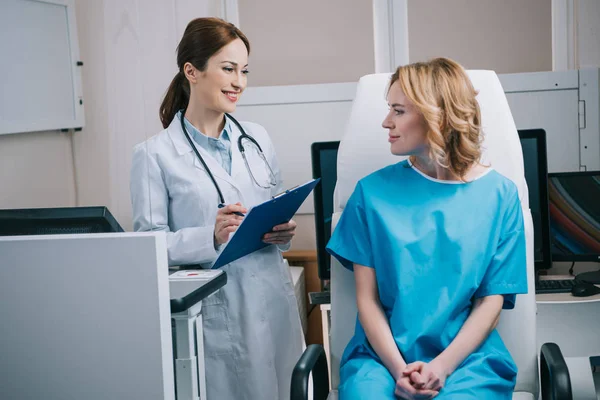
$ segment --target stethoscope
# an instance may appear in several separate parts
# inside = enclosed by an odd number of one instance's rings
[[[255,139],[246,133],[239,122],[232,116],[225,112],[225,116],[235,123],[241,134],[237,141],[237,145],[245,164],[249,174],[256,185],[265,189],[269,189],[278,185],[272,169],[265,157],[261,147]],[[269,174],[269,181],[267,186],[262,185],[255,177],[246,158],[245,151],[243,144],[244,139],[249,141],[257,147],[259,156],[265,164]],[[195,154],[202,164],[205,170],[209,176],[218,194],[220,203],[218,207],[222,208],[225,204],[225,200],[221,190],[214,177],[211,171],[198,151],[187,131],[184,120],[185,116],[185,108],[181,113],[180,121],[182,130]]]

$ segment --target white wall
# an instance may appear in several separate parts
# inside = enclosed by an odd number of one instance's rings
[[[75,193],[70,140],[68,134],[56,131],[15,134],[11,135],[0,135],[0,208],[70,207],[75,205]]]
[[[84,63],[82,70],[82,79],[86,125],[83,130],[74,134],[75,168],[77,176],[77,185],[78,205],[108,205],[112,213],[110,190],[109,164],[110,159],[109,144],[107,75],[105,71],[105,45],[104,26],[105,22],[104,9],[104,1],[86,0],[77,0],[76,5],[76,18],[78,25],[78,35],[80,50],[80,56]]]
[[[352,82],[357,81],[361,76],[375,72],[374,54],[373,11],[372,0],[301,0],[238,0],[240,27],[251,43],[249,86],[260,86]]]
[[[577,5],[577,57],[577,64],[579,68],[596,67],[600,66],[600,1],[596,0],[575,0]]]
[[[492,69],[499,73],[510,73],[544,71],[552,71],[552,17],[551,0],[476,0],[451,0],[447,1],[431,0],[408,0],[409,62],[421,61],[440,56],[453,58],[469,69]]]

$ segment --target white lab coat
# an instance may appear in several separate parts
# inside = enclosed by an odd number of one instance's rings
[[[302,331],[290,273],[283,261],[280,248],[272,245],[223,267],[228,275],[228,284],[203,302],[203,316],[207,393],[208,400],[266,400],[289,399],[289,388],[293,367],[301,355],[303,342]],[[175,118],[168,128],[134,148],[131,176],[131,194],[133,210],[134,231],[162,230],[167,232],[169,265],[200,264],[206,268],[217,256],[213,240],[215,222],[219,201],[216,189],[183,134],[179,120]],[[201,147],[197,147],[220,187],[227,204],[241,202],[246,208],[265,201],[282,188],[264,189],[253,183],[236,144],[241,133],[232,123],[231,144],[232,161],[231,176]],[[280,172],[272,143],[262,126],[246,122],[241,125],[261,146],[281,186]],[[255,176],[262,170],[263,162],[256,153],[246,150],[246,156]]]

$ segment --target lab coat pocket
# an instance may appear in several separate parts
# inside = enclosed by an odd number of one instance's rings
[[[216,190],[212,195],[210,191],[210,186],[205,186],[195,183],[179,183],[169,187],[169,198],[170,196],[169,206],[170,218],[176,226],[180,227],[203,226],[207,224],[214,224],[214,220],[217,212],[218,197],[216,195]]]
[[[221,289],[211,296],[204,300],[202,312],[203,316],[203,332],[205,347],[205,352],[207,356],[213,356],[232,353],[232,345],[230,329],[230,324],[228,311],[223,301]]]
[[[202,301],[202,310],[203,320],[209,320],[215,318],[223,317],[223,313],[221,309],[224,308],[223,300],[222,295],[222,290],[219,290],[214,293]]]

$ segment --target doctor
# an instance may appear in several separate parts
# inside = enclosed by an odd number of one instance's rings
[[[171,83],[160,109],[160,116],[165,129],[134,148],[131,176],[131,193],[135,231],[165,231],[167,236],[169,265],[198,264],[206,268],[214,261],[231,234],[239,226],[248,207],[267,200],[280,191],[282,182],[272,142],[264,128],[254,123],[238,122],[227,114],[235,111],[236,104],[247,83],[249,43],[243,33],[232,24],[216,18],[198,18],[189,23],[178,46],[177,61],[179,71]],[[208,400],[247,399],[289,399],[289,386],[293,368],[301,353],[303,341],[301,325],[290,275],[280,253],[287,249],[297,224],[291,222],[276,227],[262,239],[272,245],[223,267],[228,275],[228,284],[204,302],[203,315],[207,392]]]

